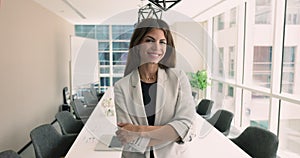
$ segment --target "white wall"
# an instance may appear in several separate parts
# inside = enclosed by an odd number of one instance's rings
[[[70,49],[70,45],[69,36],[74,34],[73,26],[31,0],[2,0],[0,8],[0,72],[1,76],[0,83],[0,122],[1,126],[0,135],[0,151],[7,149],[19,150],[30,141],[29,133],[32,129],[41,124],[46,123],[51,123],[54,119],[54,114],[58,111],[58,107],[62,102],[62,88],[69,85],[68,68]]]

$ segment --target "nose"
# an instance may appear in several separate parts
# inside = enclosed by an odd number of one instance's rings
[[[162,47],[160,42],[158,40],[157,42],[153,42],[152,45],[152,49],[155,50],[160,50]]]

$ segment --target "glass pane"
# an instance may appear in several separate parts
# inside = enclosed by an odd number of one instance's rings
[[[270,46],[256,46],[254,47],[253,58],[253,75],[252,73],[253,80],[253,84],[256,85],[263,87],[270,88],[271,78],[272,57],[272,47]]]
[[[286,17],[286,24],[291,25],[300,25],[300,1],[298,0],[287,0],[287,4]]]
[[[127,51],[129,48],[129,42],[113,42],[113,51]]]
[[[100,86],[110,86],[110,77],[100,77]]]
[[[98,50],[101,51],[109,51],[109,42],[98,42]]]
[[[133,32],[134,27],[132,26],[134,25],[113,25],[112,28],[112,39],[115,40],[130,40],[131,36]]]
[[[283,61],[282,78],[282,92],[289,93],[289,94],[293,94],[294,90],[294,84],[295,64],[295,47],[286,47],[284,48],[283,57]]]
[[[99,72],[100,70],[100,74],[109,74],[110,72],[110,67],[106,67],[108,66],[104,67],[100,66],[99,70],[100,68]]]
[[[114,65],[113,68],[113,73],[116,74],[124,74],[125,69],[125,65]]]
[[[234,77],[235,79],[235,69],[236,71],[235,67],[236,63],[235,47],[229,47],[229,60],[228,64],[229,62],[229,67],[228,74],[229,78],[233,79]]]
[[[98,55],[100,65],[109,65],[110,64],[109,57],[109,52],[99,52]]]
[[[299,144],[300,136],[300,116],[299,118],[300,110],[300,105],[291,103],[290,102],[282,101],[281,104],[280,112],[280,116],[279,141],[279,146],[280,156],[285,157],[300,157],[300,142]]]
[[[236,26],[236,22],[237,18],[236,13],[236,8],[234,8],[230,10],[230,27],[232,27]]]
[[[126,65],[127,57],[128,53],[126,52],[114,52],[113,55],[113,65]]]
[[[97,25],[96,28],[96,39],[101,40],[108,40],[109,38],[109,26],[107,25]]]
[[[300,44],[299,43],[299,39],[298,37],[300,33],[299,19],[300,11],[300,1],[298,0],[287,0],[286,21],[285,29],[284,34],[284,48],[282,57],[283,57],[282,61],[283,69],[282,67],[281,88],[281,92],[291,94],[293,98],[295,98],[300,99],[300,76],[298,72],[300,72],[300,61],[299,54],[300,56],[299,48]]]
[[[212,90],[211,93],[211,97],[214,102],[213,109],[213,111],[216,111],[218,109],[225,109],[232,112],[233,113],[235,113],[235,92],[236,88],[227,84],[222,83],[214,81],[213,81],[211,85]],[[226,90],[223,90],[224,89]]]
[[[272,7],[272,0],[256,0],[255,15],[255,24],[269,24],[271,23]]]
[[[214,16],[215,30],[223,30],[224,28],[224,22],[225,24],[224,18],[224,14],[221,14],[219,15],[215,17]]]
[[[223,67],[224,63],[224,48],[220,47],[219,50],[219,75],[223,76],[224,66]]]
[[[242,121],[242,125],[243,127],[252,126],[258,126],[267,129],[269,128],[269,118],[270,98],[260,93],[253,92],[245,90],[243,90],[244,92],[243,98],[244,104],[243,102],[244,108],[243,106],[243,111],[242,115],[244,116]]]

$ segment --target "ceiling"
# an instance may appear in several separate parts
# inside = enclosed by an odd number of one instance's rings
[[[112,17],[116,17],[125,21],[130,21],[127,19],[137,19],[138,15],[137,13],[138,9],[147,4],[150,3],[148,0],[33,0],[38,3],[47,9],[63,18],[73,24],[99,24]],[[182,0],[181,1],[165,12],[164,14],[168,12],[174,12],[182,14],[192,19],[196,17],[200,14],[204,12],[208,8],[226,0]]]

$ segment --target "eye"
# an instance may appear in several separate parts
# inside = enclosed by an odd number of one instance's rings
[[[146,41],[144,42],[156,42],[152,39],[148,38],[144,40]]]
[[[164,40],[159,42],[161,43],[159,44],[163,44],[166,45],[168,43]]]

